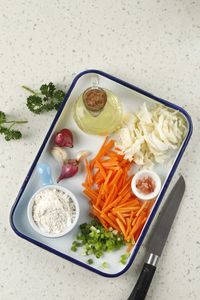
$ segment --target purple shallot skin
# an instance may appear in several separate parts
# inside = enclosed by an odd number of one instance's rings
[[[73,146],[73,137],[72,133],[69,129],[65,128],[63,129],[56,134],[54,138],[54,142],[57,146],[62,147],[68,147],[72,148]]]
[[[78,166],[79,164],[77,160],[73,159],[70,159],[68,160],[63,164],[59,178],[57,179],[57,183],[58,183],[62,180],[66,178],[68,178],[72,177],[77,173],[79,168]]]

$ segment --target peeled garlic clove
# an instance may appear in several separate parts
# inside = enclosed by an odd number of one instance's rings
[[[53,148],[52,146],[51,153],[56,160],[62,165],[64,164],[68,157],[68,156],[65,150],[57,146],[54,146]]]
[[[90,155],[90,152],[88,151],[80,151],[77,153],[76,160],[79,162],[83,160]]]

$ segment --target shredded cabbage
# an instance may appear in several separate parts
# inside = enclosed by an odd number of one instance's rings
[[[135,114],[130,116],[128,120],[124,121],[123,127],[116,132],[116,145],[125,156],[125,158],[131,161],[134,160],[139,165],[143,165],[151,167],[154,162],[161,163],[167,160],[175,150],[179,148],[185,136],[187,129],[186,121],[182,115],[177,111],[170,109],[163,105],[157,105],[152,108],[148,109],[145,103],[144,103],[139,111]]]

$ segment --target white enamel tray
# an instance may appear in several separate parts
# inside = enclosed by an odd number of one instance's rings
[[[56,115],[40,149],[26,177],[11,211],[10,218],[11,225],[16,234],[32,243],[66,259],[103,276],[112,277],[118,276],[125,272],[131,265],[148,230],[150,224],[155,215],[161,201],[173,175],[187,145],[192,133],[192,122],[190,117],[187,112],[180,107],[168,102],[115,77],[98,70],[87,70],[77,75],[73,81],[60,109]],[[56,132],[63,128],[68,128],[73,131],[74,139],[74,148],[69,150],[70,156],[73,158],[78,151],[88,149],[92,153],[91,157],[94,157],[104,140],[104,137],[95,136],[86,134],[79,129],[73,118],[73,106],[79,95],[91,85],[91,80],[94,75],[99,76],[99,84],[102,88],[106,88],[114,92],[123,105],[124,111],[133,112],[137,111],[144,102],[154,104],[158,102],[181,112],[186,120],[188,127],[188,131],[184,140],[179,150],[173,158],[172,166],[158,165],[154,168],[160,176],[162,181],[162,189],[157,199],[138,239],[125,266],[120,263],[120,256],[125,253],[125,248],[115,252],[106,253],[102,258],[98,259],[91,257],[95,262],[91,265],[87,264],[88,256],[83,256],[81,251],[74,252],[70,250],[71,245],[77,234],[79,225],[90,220],[89,213],[89,205],[88,201],[82,192],[83,189],[81,185],[85,178],[85,172],[83,167],[75,177],[61,181],[60,184],[73,192],[78,200],[80,207],[80,217],[77,226],[68,234],[59,238],[48,238],[41,235],[34,231],[28,222],[27,213],[27,206],[32,195],[42,186],[35,168],[38,163],[48,163],[51,167],[54,183],[59,174],[60,168],[58,164],[50,154],[49,150],[52,145],[52,135]],[[104,261],[108,262],[108,268],[105,269],[101,266]]]

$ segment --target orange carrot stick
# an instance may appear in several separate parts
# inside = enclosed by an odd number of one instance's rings
[[[104,180],[105,179],[101,178],[96,180],[96,184],[100,185],[103,184]]]
[[[135,207],[128,206],[130,207],[116,208],[118,207],[111,209],[114,211],[119,211],[120,213],[124,212],[128,212],[135,211],[137,212],[139,208],[140,207],[137,207],[133,206]]]
[[[107,175],[106,177],[106,173],[103,167],[99,161],[97,160],[96,159],[95,166],[97,166],[103,178],[106,179]]]
[[[127,193],[124,197],[122,195],[122,199],[120,203],[123,204],[127,202],[130,198],[131,197],[131,193]],[[131,204],[131,206],[132,206],[132,205]]]
[[[107,144],[108,138],[107,136],[106,138],[98,153],[95,158],[91,161],[91,164],[90,165],[92,169],[94,165],[96,160],[100,160],[101,158],[109,149],[113,147],[114,143],[113,139],[112,141],[111,139]]]
[[[133,213],[134,214],[132,210],[129,219],[128,217],[128,221],[127,228],[125,237],[126,241],[128,237],[131,229],[131,225],[133,217]]]
[[[123,188],[119,193],[119,195],[123,194],[123,193],[130,184],[132,179],[132,176],[131,176],[126,183]]]
[[[121,170],[120,168],[116,173],[116,174],[110,184],[111,185],[115,184],[119,181],[118,180],[122,174],[123,172],[122,168]]]
[[[108,213],[108,217],[114,222],[116,227],[115,228],[116,230],[120,232],[120,229],[116,221],[116,217],[111,213]]]
[[[120,201],[120,205],[116,206],[119,208],[126,207],[130,205],[131,206],[139,206],[139,204],[140,206],[139,201],[133,200],[129,201],[131,200],[129,198],[127,202],[123,202],[122,205]]]
[[[93,181],[93,179],[89,164],[87,159],[85,159],[86,167],[87,174],[88,178],[88,181],[89,185],[92,185]]]
[[[122,199],[121,196],[118,196],[113,202],[109,204],[104,208],[103,207],[103,212],[107,212],[108,211],[113,207],[118,204],[121,200]]]
[[[113,171],[111,170],[109,170],[108,174],[104,183],[104,185],[105,187],[108,183],[112,174],[113,174]]]
[[[129,243],[126,250],[127,253],[130,253],[134,245],[133,243]]]
[[[140,208],[137,213],[136,216],[137,218],[139,216],[146,206],[147,204],[147,202],[145,201]]]
[[[103,188],[103,184],[100,188],[99,193],[96,200],[96,207],[98,207],[101,200]]]
[[[136,221],[133,227],[133,224],[132,227],[131,231],[129,235],[129,240],[131,237],[131,235],[132,237],[137,230],[138,230],[141,225],[141,221],[142,222],[144,218],[143,214],[140,214],[139,217],[136,218]]]
[[[109,225],[114,228],[117,229],[116,226],[116,224],[105,214],[101,214],[101,217],[106,220]]]
[[[118,217],[124,224],[126,227],[126,222],[124,218],[119,211],[116,211],[116,213]]]
[[[83,193],[88,196],[91,201],[92,199],[92,202],[96,202],[97,198],[95,194],[90,190],[86,190],[88,189],[84,190],[83,189]]]
[[[108,197],[107,198],[104,204],[103,209],[105,208],[110,201],[113,195],[116,188],[116,187],[117,186],[113,185]]]
[[[126,230],[124,225],[122,221],[118,218],[116,218],[116,222],[118,223],[120,229],[124,236],[125,236],[125,234]]]
[[[108,141],[108,136],[107,136],[104,141],[104,142],[100,148],[96,156],[96,157],[93,158],[93,160],[91,160],[90,167],[93,168],[94,166],[94,162],[95,164],[96,159],[100,158],[102,155],[103,150]]]

